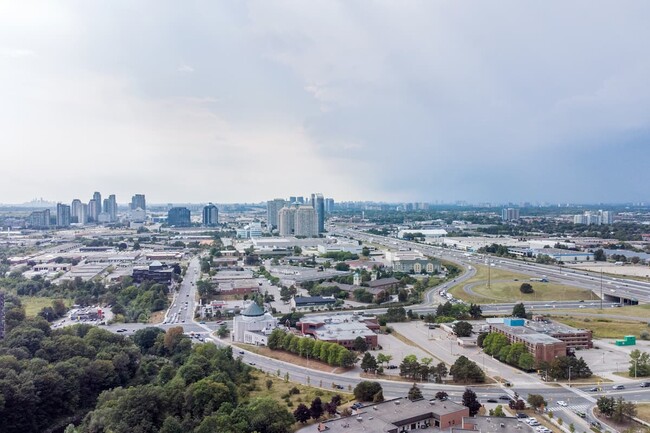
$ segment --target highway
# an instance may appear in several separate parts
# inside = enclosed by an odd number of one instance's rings
[[[612,305],[619,302],[605,300],[609,298],[622,298],[627,300],[634,299],[641,303],[650,303],[650,283],[629,279],[613,277],[591,272],[572,269],[566,266],[546,265],[514,259],[485,256],[481,254],[464,252],[458,250],[370,234],[353,229],[330,226],[330,231],[335,234],[352,238],[366,242],[370,242],[394,249],[409,249],[452,262],[464,268],[466,272],[454,281],[445,283],[439,287],[434,288],[425,295],[425,303],[433,303],[435,293],[442,289],[448,289],[458,285],[475,275],[475,268],[477,264],[485,265],[527,275],[533,278],[544,278],[557,283],[593,290],[594,296],[600,298],[601,292],[604,298],[603,307]],[[595,306],[600,306],[600,299],[595,299]],[[558,301],[556,308],[561,308]],[[533,301],[530,305],[537,305]],[[568,308],[576,308],[575,305]]]

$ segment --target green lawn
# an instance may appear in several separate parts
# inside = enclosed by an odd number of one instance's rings
[[[584,313],[610,315],[623,316],[633,318],[645,318],[650,319],[650,303],[645,305],[627,306],[619,308],[603,308],[602,311],[599,307],[593,308],[595,307],[580,309],[569,309],[556,312],[553,314],[568,313]],[[595,305],[599,306],[599,301],[594,301]]]
[[[26,315],[28,317],[34,317],[40,312],[43,307],[52,307],[52,301],[58,298],[40,297],[21,296],[20,299],[25,309]],[[71,300],[67,299],[65,301],[68,308],[71,304]]]
[[[650,327],[645,322],[623,321],[611,319],[599,318],[574,318],[559,316],[553,316],[554,320],[576,328],[591,329],[594,338],[612,338],[621,339],[627,335],[634,335],[638,338],[641,331],[650,331]]]
[[[503,270],[491,268],[489,273],[490,285],[488,289],[488,266],[476,266],[477,274],[469,280],[462,282],[450,290],[453,296],[468,302],[488,303],[493,302],[526,301],[575,300],[595,300],[596,296],[591,291],[577,287],[549,282],[545,283],[530,281],[530,276]],[[531,284],[535,292],[531,294],[522,294],[519,289],[523,281]],[[469,295],[462,289],[466,284],[475,284],[472,289],[478,296]]]

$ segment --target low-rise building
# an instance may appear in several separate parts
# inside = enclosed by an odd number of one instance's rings
[[[259,291],[259,284],[256,280],[252,279],[233,279],[231,280],[220,281],[218,284],[218,291],[223,295],[238,295],[256,293]]]
[[[440,272],[441,266],[439,261],[425,256],[421,253],[417,251],[388,251],[386,254],[386,258],[390,263],[394,271],[398,272],[415,273],[419,273],[423,272],[430,273]]]
[[[141,283],[144,281],[153,281],[157,283],[171,284],[173,276],[173,269],[158,261],[154,261],[149,266],[143,267],[134,267],[132,273],[132,278],[135,283]]]
[[[424,400],[411,401],[405,398],[399,398],[379,403],[373,404],[359,408],[350,416],[320,422],[314,431],[333,433],[366,433],[371,432],[400,433],[414,430],[429,429],[436,431],[447,431],[457,426],[462,427],[463,418],[469,417],[469,409],[463,405],[450,401]]]
[[[352,349],[355,341],[358,337],[362,337],[370,348],[375,348],[378,344],[378,340],[376,331],[380,329],[377,318],[373,316],[365,316],[349,313],[341,313],[333,315],[315,315],[305,316],[296,324],[296,328],[304,335],[310,335],[318,340],[337,343],[347,348]]]
[[[251,302],[249,306],[239,315],[235,316],[233,320],[233,329],[231,336],[233,341],[257,345],[268,345],[268,337],[277,326],[277,319],[273,317],[270,313],[266,312],[255,302]]]
[[[537,363],[544,362],[550,362],[556,358],[567,355],[567,344],[564,342],[552,336],[535,331],[524,326],[509,326],[503,323],[490,324],[490,332],[497,332],[506,336],[511,344],[516,343],[523,343],[526,347],[528,351],[534,358]]]
[[[314,309],[318,309],[332,305],[333,306],[337,300],[333,297],[311,296],[299,296],[297,297],[292,297],[290,303],[291,307],[297,311],[309,310]]]

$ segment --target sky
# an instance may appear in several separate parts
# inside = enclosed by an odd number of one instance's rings
[[[149,202],[250,202],[320,192],[336,200],[513,202],[536,201],[581,203],[647,201],[650,166],[650,1],[569,1],[316,1],[166,1],[162,0],[66,1],[0,0],[0,203],[20,203],[39,197],[54,201],[89,200],[94,191],[116,195],[119,203],[127,202],[134,193],[145,193]]]

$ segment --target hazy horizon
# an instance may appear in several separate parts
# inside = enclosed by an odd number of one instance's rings
[[[123,204],[135,193],[145,193],[149,203],[185,202],[254,203],[285,196],[319,192],[338,201],[437,202],[480,202],[623,203],[648,201],[647,182],[650,128],[650,3],[639,1],[620,3],[590,1],[533,3],[516,1],[477,3],[411,1],[401,2],[314,1],[170,2],[163,1],[55,2],[5,2],[0,5],[0,120],[3,184],[0,203],[24,203],[36,197],[65,202],[77,198],[87,202],[94,191],[116,195]]]

